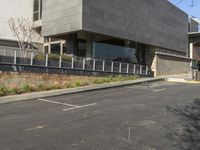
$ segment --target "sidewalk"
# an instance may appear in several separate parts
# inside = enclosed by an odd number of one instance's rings
[[[185,83],[195,84],[199,84],[200,82],[200,81],[196,81],[192,79],[190,74],[179,74],[177,75],[173,75],[165,76],[166,80],[169,82]]]
[[[0,97],[0,104],[3,104],[8,103],[21,101],[35,99],[49,97],[53,96],[57,96],[61,95],[78,93],[83,92],[99,90],[111,88],[126,86],[133,85],[141,84],[146,83],[156,82],[161,81],[165,81],[166,77],[158,77],[156,78],[142,78],[142,79],[126,81],[109,83],[103,84],[86,86],[82,87],[65,89],[49,91],[39,92],[29,93],[25,94],[17,95],[10,96]]]

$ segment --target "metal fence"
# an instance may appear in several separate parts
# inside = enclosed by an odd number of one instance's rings
[[[73,70],[71,69],[84,71],[103,72],[111,73],[126,74],[135,75],[148,76],[149,74],[149,70],[148,66],[135,64],[112,61],[111,61],[96,59],[88,59],[80,57],[67,57],[67,59],[60,55],[57,55],[56,59],[54,58],[50,58],[48,54],[46,55],[42,55],[39,60],[37,57],[36,57],[38,53],[34,52],[26,53],[18,51],[15,51],[11,53],[7,51],[2,51],[4,52],[0,52],[0,64],[6,64],[27,66],[32,67],[30,66],[37,67],[44,67],[58,69],[68,69]]]

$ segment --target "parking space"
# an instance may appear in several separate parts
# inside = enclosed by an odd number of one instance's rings
[[[194,146],[199,146],[198,142],[185,143],[182,139],[182,132],[188,139],[191,135],[185,135],[185,123],[190,126],[189,122],[184,122],[181,113],[175,113],[180,108],[188,110],[188,105],[193,104],[199,104],[194,102],[196,99],[200,98],[200,86],[197,84],[182,84],[162,82],[155,83],[115,88],[81,93],[68,95],[64,95],[53,97],[0,105],[0,149],[7,150],[17,150],[21,149],[36,150],[42,150],[46,149],[51,150],[112,150],[170,150],[182,150],[181,146],[185,144],[189,150],[191,143]],[[195,133],[200,133],[197,129]],[[179,137],[175,136],[180,133]]]

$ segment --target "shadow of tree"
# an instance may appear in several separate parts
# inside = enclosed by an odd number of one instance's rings
[[[167,135],[168,138],[173,142],[174,146],[179,148],[182,150],[200,150],[200,99],[197,99],[192,102],[179,105],[176,105],[168,107],[168,110],[176,115],[176,120],[173,121],[172,124],[166,126],[169,132]],[[178,120],[177,121],[177,116],[180,119]]]

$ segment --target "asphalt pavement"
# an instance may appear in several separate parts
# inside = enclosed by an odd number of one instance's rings
[[[51,97],[44,98],[5,104],[0,104],[0,150],[200,150],[200,144],[200,84],[171,83],[165,82],[158,82],[156,83],[121,87],[102,90]]]

